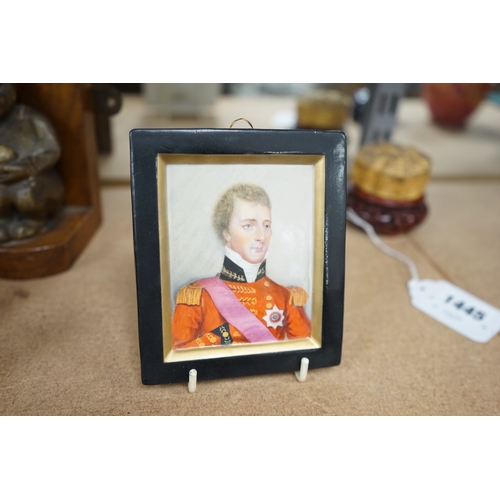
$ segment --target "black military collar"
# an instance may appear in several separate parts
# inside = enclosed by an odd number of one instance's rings
[[[219,278],[225,281],[244,283],[247,282],[244,271],[243,269],[226,256],[223,263],[222,270],[219,276]],[[266,276],[266,260],[264,260],[259,267],[257,274],[256,281],[261,279]]]

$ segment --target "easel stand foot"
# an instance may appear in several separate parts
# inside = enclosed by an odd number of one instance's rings
[[[296,371],[295,373],[296,377],[299,382],[303,382],[306,380],[307,376],[309,363],[309,359],[305,357],[304,356],[301,360],[300,371]]]
[[[197,372],[195,369],[191,369],[189,372],[188,392],[193,393],[196,391],[197,379]]]

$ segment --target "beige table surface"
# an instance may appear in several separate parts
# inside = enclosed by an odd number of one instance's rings
[[[498,415],[500,411],[500,337],[496,336],[488,344],[477,344],[448,329],[411,307],[405,286],[409,276],[406,266],[379,251],[360,230],[348,226],[346,252],[345,326],[342,364],[337,367],[311,370],[305,383],[298,383],[292,373],[200,382],[195,394],[188,393],[186,384],[143,386],[140,378],[130,194],[127,187],[103,188],[104,223],[71,270],[59,275],[42,279],[23,281],[0,280],[0,414],[7,415]],[[414,259],[422,278],[446,278],[500,308],[500,181],[436,181],[429,186],[428,199],[431,212],[429,218],[409,235],[384,238],[394,248]]]
[[[102,188],[104,222],[74,266],[66,273],[42,279],[21,281],[0,280],[0,415],[500,415],[500,336],[496,336],[487,344],[476,344],[411,307],[405,284],[410,276],[406,266],[376,249],[363,232],[349,225],[347,229],[344,344],[341,366],[310,371],[305,383],[297,382],[293,373],[199,382],[194,395],[187,392],[187,383],[162,386],[142,386],[140,375],[130,189],[124,186]],[[402,127],[395,133],[416,143],[419,137],[439,166],[438,174],[428,187],[427,197],[430,213],[426,221],[407,235],[383,238],[389,244],[415,261],[421,278],[447,279],[500,309],[500,127],[500,110],[486,103],[476,118],[481,123],[460,134],[438,130],[422,118],[422,102],[411,100],[402,107]],[[101,176],[107,183],[128,180],[128,132],[132,127],[164,126],[166,119],[152,115],[137,97],[126,98],[125,106],[135,112],[116,116],[113,128],[115,153],[100,160]],[[235,98],[223,98],[217,105],[218,118],[210,117],[201,126],[228,126],[236,110],[248,105],[257,113],[256,128],[277,127],[294,111],[294,101],[289,98],[239,101]],[[346,125],[351,157],[356,148],[358,127],[354,122]],[[470,147],[462,150],[461,159],[456,157],[456,145],[465,141]],[[180,121],[175,126],[195,126],[192,121]]]

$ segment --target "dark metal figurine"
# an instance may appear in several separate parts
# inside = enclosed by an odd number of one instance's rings
[[[59,175],[53,167],[59,159],[61,152],[55,131],[46,116],[23,104],[16,104],[16,92],[13,84],[0,84],[0,243],[31,237],[41,230],[49,218],[55,215],[63,206],[64,187]]]

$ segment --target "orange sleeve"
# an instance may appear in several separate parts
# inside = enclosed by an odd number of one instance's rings
[[[174,313],[172,327],[173,347],[176,349],[184,347],[188,344],[195,342],[201,332],[202,317],[203,317],[201,305],[195,305],[177,304]],[[196,343],[192,346],[195,347]]]
[[[286,320],[285,333],[288,339],[293,339],[310,337],[311,333],[311,324],[303,306],[297,307],[293,305],[288,305],[285,316]]]
[[[178,303],[174,312],[172,327],[173,349],[221,345],[221,338],[210,331],[203,332],[204,325],[208,329],[206,322],[213,328],[212,323],[216,324],[220,324],[218,312],[209,307],[207,312],[206,296],[206,292],[202,291],[199,304],[190,304]],[[217,314],[214,319],[215,312]]]

